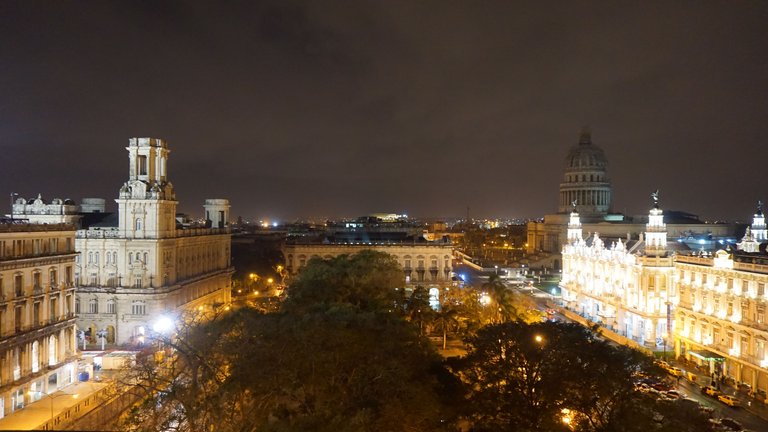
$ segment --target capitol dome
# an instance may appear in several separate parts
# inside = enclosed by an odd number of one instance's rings
[[[588,131],[584,131],[581,135],[578,145],[571,148],[566,159],[566,170],[571,169],[581,170],[582,169],[596,169],[605,171],[608,162],[602,149],[591,142],[591,135]]]
[[[559,212],[564,213],[568,212],[575,208],[580,213],[587,215],[604,215],[609,211],[612,197],[612,190],[610,182],[607,176],[607,159],[603,150],[592,142],[590,131],[586,128],[582,131],[578,144],[570,148],[566,159],[563,181],[560,186]]]

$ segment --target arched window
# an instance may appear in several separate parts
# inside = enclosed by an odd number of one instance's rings
[[[114,300],[113,299],[109,299],[107,302],[107,313],[110,314],[115,314],[116,312],[116,304]]]
[[[129,264],[132,264],[133,262],[133,253],[131,253],[133,252],[129,253]]]
[[[137,218],[135,224],[135,229],[138,231],[142,229],[142,220],[141,218]]]
[[[89,301],[89,313],[94,314],[98,313],[98,301],[95,299],[93,299]]]
[[[58,361],[58,340],[56,336],[52,335],[49,339],[49,366],[57,365]]]
[[[146,265],[148,262],[148,253],[146,252],[144,252],[143,257],[143,263]]]
[[[99,252],[95,252],[95,264],[98,265],[99,263]]]
[[[93,252],[89,252],[88,255],[88,264],[91,264],[93,261]]]
[[[39,341],[34,341],[32,345],[31,364],[31,368],[33,373],[40,371],[40,365],[39,358],[40,360],[39,345]]]

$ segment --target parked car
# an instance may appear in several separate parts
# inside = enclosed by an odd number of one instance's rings
[[[721,425],[731,430],[736,431],[742,431],[743,429],[742,425],[740,423],[733,419],[729,418],[723,418],[720,422]]]
[[[709,386],[704,386],[706,387],[702,387],[701,392],[707,395],[714,397],[716,397],[722,393],[713,387]]]
[[[682,397],[681,393],[675,390],[670,390],[666,392],[666,396],[667,394],[668,396],[676,399],[680,399]]]
[[[718,400],[723,403],[732,407],[736,407],[739,405],[739,401],[734,396],[730,395],[721,394],[717,396]]]

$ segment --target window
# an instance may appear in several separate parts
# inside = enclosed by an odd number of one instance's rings
[[[80,300],[78,299],[76,299],[75,302],[75,312],[76,314],[80,314],[81,312],[80,304]]]
[[[116,312],[116,308],[115,301],[111,299],[107,301],[107,313],[110,314],[115,314]]]
[[[50,279],[50,283],[52,287],[55,287],[57,284],[57,273],[56,269],[51,269],[49,273]]]
[[[142,220],[141,218],[137,218],[135,224],[135,228],[138,232],[139,231],[142,229]]]
[[[137,158],[137,174],[140,175],[147,175],[147,156],[145,155],[138,155]]]
[[[100,258],[99,256],[99,252],[95,252],[94,259],[94,264],[99,265]]]
[[[21,297],[24,296],[23,289],[23,276],[19,274],[16,274],[14,278],[14,283],[15,293],[17,297]]]
[[[41,276],[40,272],[37,272],[33,273],[33,287],[36,291],[37,290],[41,288]]]
[[[405,262],[405,267],[406,269],[410,269],[411,267],[411,261],[410,259],[406,259]]]
[[[146,306],[145,302],[141,301],[136,301],[132,302],[132,314],[135,315],[146,315]]]
[[[143,286],[143,282],[142,277],[139,276],[135,278],[134,284],[134,288],[142,288]]]
[[[93,299],[89,301],[89,313],[94,314],[98,313],[98,301],[95,299]]]

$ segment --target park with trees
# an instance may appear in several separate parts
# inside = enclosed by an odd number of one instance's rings
[[[406,294],[402,271],[393,257],[373,250],[327,259],[314,259],[289,283],[286,298],[274,313],[246,307],[224,313],[204,322],[182,320],[174,334],[157,339],[165,355],[143,357],[125,380],[142,399],[123,419],[121,429],[135,431],[440,431],[707,431],[710,427],[704,414],[669,401],[658,400],[636,390],[637,376],[658,373],[650,357],[628,348],[612,345],[600,338],[598,330],[568,323],[544,322],[528,298],[515,294],[494,277],[481,287],[451,288],[442,294],[439,308],[432,307],[423,287]],[[467,354],[447,358],[440,355],[448,339],[461,339]]]

